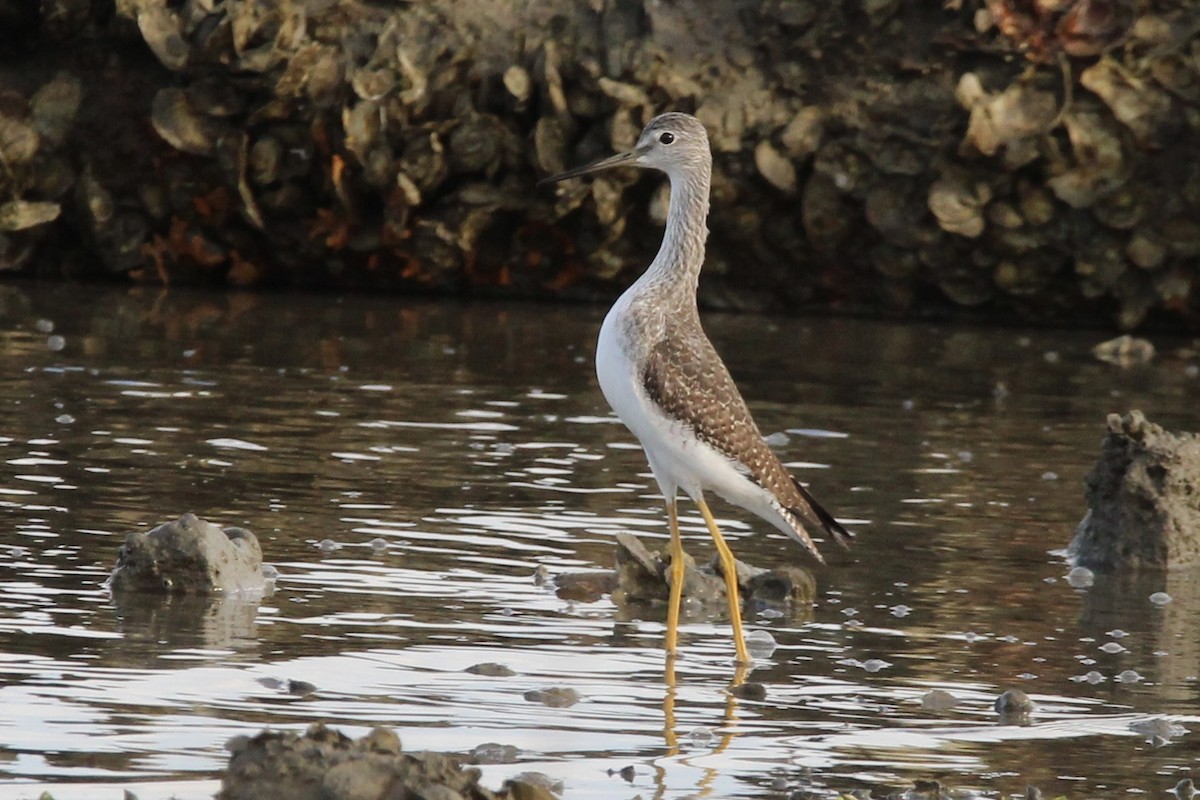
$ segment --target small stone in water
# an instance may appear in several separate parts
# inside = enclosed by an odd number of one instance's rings
[[[317,545],[317,547],[322,550],[327,552],[336,550],[341,548],[342,545],[331,539],[323,539]]]
[[[694,746],[704,746],[711,742],[713,735],[712,731],[708,728],[704,726],[698,726],[690,732],[689,737]]]
[[[381,551],[387,549],[389,544],[385,538],[377,537],[370,541],[370,547],[375,551]]]
[[[959,460],[964,463],[969,463],[973,460],[973,456],[972,452],[968,451],[961,451],[956,454]]]
[[[1076,566],[1066,576],[1067,581],[1073,588],[1086,588],[1092,586],[1094,582],[1094,573],[1086,567]]]
[[[525,771],[511,777],[506,783],[509,790],[507,797],[555,797],[562,794],[564,787],[563,781],[555,779],[544,773],[533,771]],[[517,786],[525,787],[525,791],[513,788]]]
[[[48,349],[54,352],[62,351],[66,345],[66,338],[60,335],[50,335],[45,342]]]
[[[872,673],[878,672],[893,665],[891,663],[881,659],[870,659],[862,664],[862,668],[866,671]]]
[[[316,691],[315,685],[307,681],[293,680],[289,679],[286,684],[288,693],[299,696],[308,696]]]
[[[1058,474],[1052,471],[1047,471],[1042,474],[1041,479],[1048,481],[1058,480]]]
[[[906,605],[900,604],[895,606],[891,607],[890,612],[893,616],[900,618],[906,617],[911,613],[912,609]]]
[[[1197,792],[1194,786],[1193,780],[1189,778],[1185,778],[1180,780],[1176,785],[1172,791],[1179,800],[1190,800]]]
[[[472,753],[477,762],[481,764],[496,764],[515,763],[519,753],[518,748],[512,745],[505,745],[497,743],[484,743],[475,747]]]
[[[1135,683],[1142,680],[1142,676],[1134,670],[1124,670],[1118,674],[1115,678],[1116,681],[1122,683]]]
[[[730,688],[730,694],[741,699],[756,701],[761,701],[766,699],[767,693],[765,685],[761,683],[750,681]]]
[[[263,576],[266,581],[275,581],[279,575],[278,569],[274,565],[268,564],[263,564],[261,568]]]
[[[513,670],[505,665],[493,662],[485,662],[469,666],[465,671],[466,673],[492,677],[508,677],[516,674]]]
[[[48,319],[40,319],[35,322],[35,329],[43,333],[49,333],[53,332],[55,325],[53,321]]]
[[[1017,689],[1010,689],[1001,694],[994,703],[994,707],[997,713],[1004,715],[1029,714],[1036,706],[1024,691]]]
[[[1159,591],[1151,594],[1149,598],[1150,602],[1158,606],[1164,606],[1172,602],[1172,598],[1168,593]]]
[[[1114,629],[1107,632],[1106,635],[1114,639],[1124,638],[1130,634],[1120,629]]]
[[[544,690],[533,690],[523,693],[524,700],[531,702],[538,702],[552,708],[560,708],[569,707],[579,701],[580,697],[579,693],[573,689],[565,687],[554,687]]]
[[[936,712],[940,712],[948,710],[959,704],[960,700],[951,693],[941,689],[934,689],[922,696],[921,703],[923,709]]]
[[[1114,654],[1122,652],[1127,652],[1127,648],[1116,642],[1108,642],[1098,648],[1107,653]]]
[[[75,422],[75,417],[69,414],[60,414],[54,420],[60,424],[71,424]]]
[[[915,400],[907,399],[902,402],[901,406],[904,411],[912,411],[915,407]]]

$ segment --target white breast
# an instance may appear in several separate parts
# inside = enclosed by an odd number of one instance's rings
[[[694,436],[690,429],[663,414],[647,395],[643,386],[639,367],[630,357],[624,322],[630,300],[628,291],[611,309],[605,319],[598,338],[596,362],[597,377],[604,396],[616,414],[635,436],[644,449],[652,471],[664,496],[672,499],[680,488],[694,499],[701,499],[705,490],[710,490],[729,501],[767,519],[782,529],[788,524],[778,515],[771,495],[749,478],[743,468]]]

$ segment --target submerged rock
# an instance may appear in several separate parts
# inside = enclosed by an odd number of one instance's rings
[[[1174,568],[1200,564],[1200,436],[1193,433],[1174,434],[1148,421],[1140,411],[1133,411],[1123,417],[1112,413],[1108,418],[1108,433],[1103,442],[1101,458],[1086,478],[1089,509],[1070,543],[1069,554],[1076,564],[1101,571]]]
[[[670,591],[670,555],[668,547],[652,552],[636,537],[626,533],[616,535],[617,547],[615,573],[582,573],[588,582],[598,586],[609,586],[615,604],[624,607],[667,602]],[[802,607],[812,604],[816,593],[816,583],[810,572],[800,567],[788,566],[768,570],[747,565],[739,561],[737,567],[739,594],[745,604]],[[703,607],[724,608],[726,604],[725,584],[717,558],[708,564],[699,567],[691,556],[685,552],[684,598]],[[558,579],[559,585],[573,587],[582,582],[575,576],[569,574]]]
[[[1023,691],[1019,689],[1009,689],[998,696],[994,703],[994,708],[999,717],[1000,724],[1010,725],[1028,725],[1031,717],[1037,706],[1030,697]]]
[[[115,592],[134,590],[172,594],[202,594],[218,592],[259,592],[265,588],[261,549],[254,534],[247,530],[234,527],[222,529],[187,512],[177,520],[160,525],[147,533],[137,532],[128,534],[108,583]]]
[[[948,691],[940,689],[932,689],[921,697],[921,705],[924,710],[936,712],[944,712],[949,710],[960,704],[960,700]]]

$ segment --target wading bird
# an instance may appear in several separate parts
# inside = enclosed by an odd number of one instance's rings
[[[596,361],[598,381],[609,405],[640,442],[665,501],[671,538],[671,560],[666,651],[675,653],[684,572],[683,551],[677,513],[677,492],[682,491],[697,504],[718,551],[724,575],[738,662],[751,662],[743,635],[734,558],[704,498],[707,490],[761,517],[805,547],[820,562],[824,563],[811,535],[827,534],[844,546],[851,536],[788,472],[764,440],[730,374],[701,327],[696,300],[697,282],[705,259],[712,159],[707,133],[701,122],[687,114],[666,112],[648,123],[633,149],[546,179],[543,184],[622,166],[650,168],[666,173],[670,182],[670,204],[662,246],[648,268],[609,310],[599,333]]]

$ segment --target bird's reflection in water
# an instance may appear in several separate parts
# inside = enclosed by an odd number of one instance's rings
[[[675,706],[677,698],[676,655],[667,653],[664,666],[663,733],[666,750],[665,759],[672,759],[680,754]],[[738,706],[737,688],[744,684],[751,668],[748,664],[737,662],[727,693],[720,734],[715,747],[700,755],[707,756],[724,752],[736,736],[736,713]],[[694,797],[701,798],[711,796],[719,770],[715,767],[702,767],[702,776],[696,786],[697,792]],[[655,765],[655,798],[665,797],[667,789],[667,770],[661,758]],[[690,764],[690,757],[681,757],[679,763]]]

